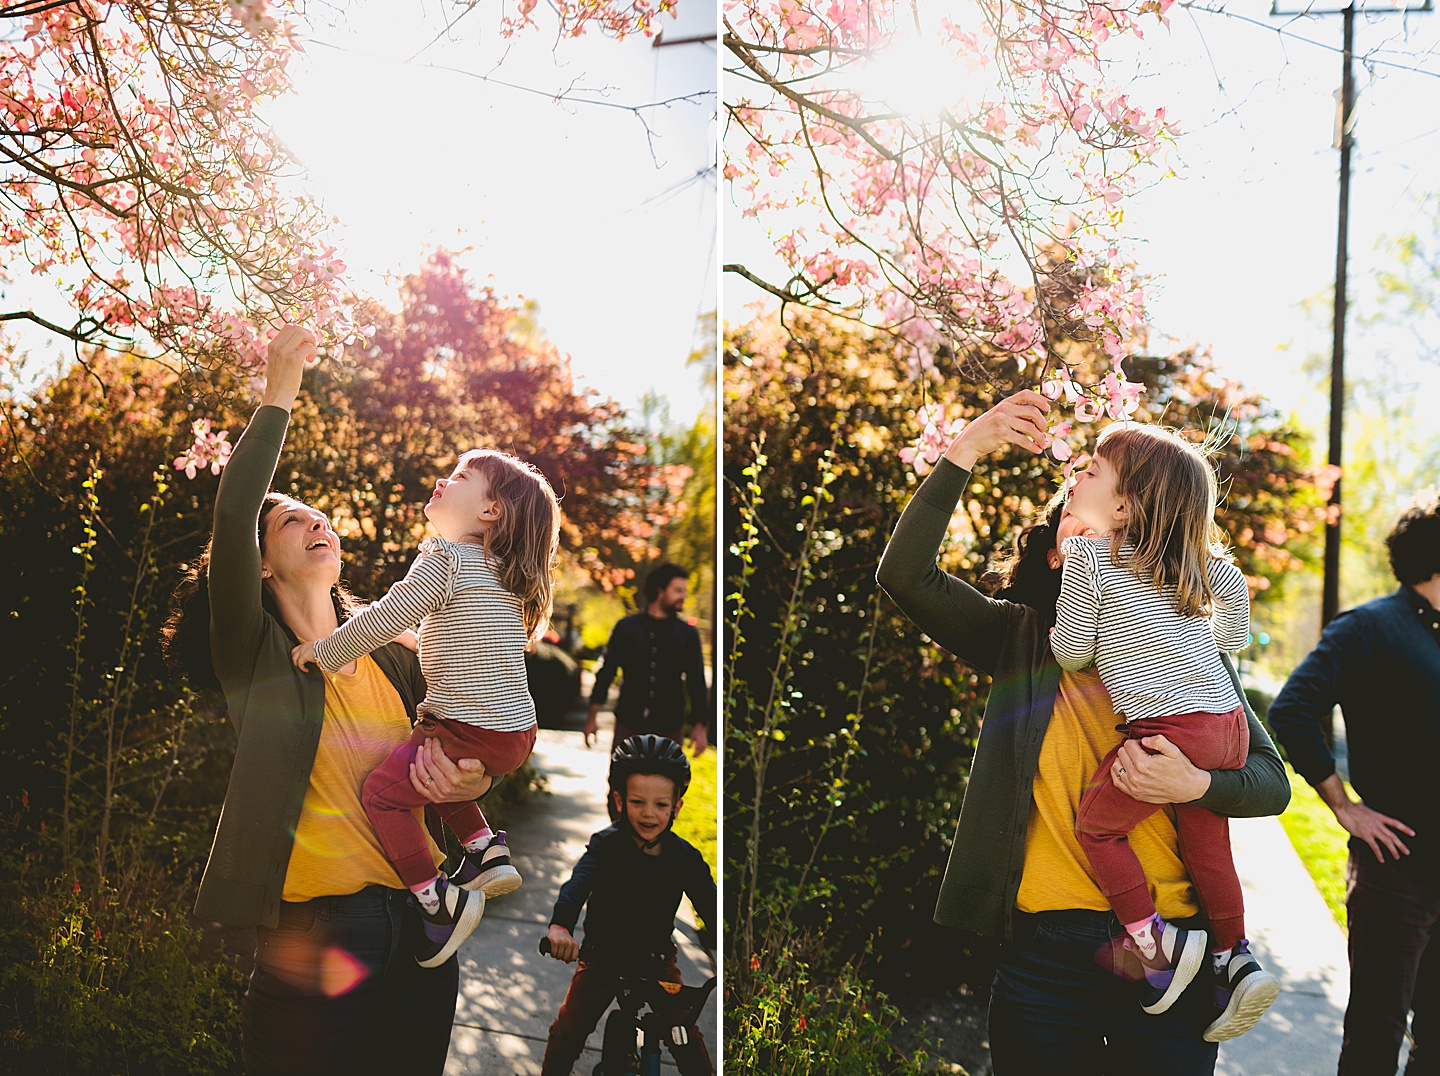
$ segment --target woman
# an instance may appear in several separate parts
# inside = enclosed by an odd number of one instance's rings
[[[233,452],[218,488],[211,545],[177,592],[178,605],[166,628],[167,652],[198,681],[222,686],[238,742],[225,802],[197,899],[197,917],[258,930],[255,966],[242,1010],[243,1051],[247,1073],[434,1072],[444,1068],[458,988],[458,959],[424,970],[415,962],[416,923],[403,885],[385,859],[359,801],[362,783],[372,768],[408,738],[425,686],[414,653],[395,642],[333,674],[295,669],[289,655],[298,642],[325,637],[349,614],[355,603],[340,586],[339,540],[325,515],[291,498],[268,492],[305,365],[316,355],[316,338],[308,330],[286,325],[269,345],[266,387],[259,407]],[[410,780],[431,803],[475,800],[492,782],[475,759],[456,767],[437,750],[418,755]]]
[[[1047,444],[1044,396],[1025,390],[996,405],[961,431],[907,506],[882,559],[877,579],[913,621],[936,642],[992,676],[992,687],[935,916],[936,922],[1002,938],[991,997],[989,1031],[995,1076],[1035,1073],[1194,1076],[1213,1073],[1218,1047],[1200,1037],[1215,1015],[1214,980],[1202,975],[1164,1015],[1142,1012],[1133,982],[1142,973],[1074,835],[1075,814],[1083,787],[1117,737],[1117,717],[1095,669],[1063,672],[1050,650],[1049,635],[1059,588],[1061,543],[1080,529],[1061,501],[1024,534],[1002,595],[993,600],[939,569],[935,558],[978,458],[1014,444],[1038,455]],[[1289,785],[1275,747],[1246,705],[1251,752],[1243,770],[1199,771],[1162,736],[1125,744],[1111,772],[1116,786],[1136,799],[1157,803],[1198,803],[1224,815],[1246,816],[1280,813],[1288,802]],[[1162,810],[1130,834],[1162,915],[1183,926],[1204,924],[1177,848],[1174,821]]]

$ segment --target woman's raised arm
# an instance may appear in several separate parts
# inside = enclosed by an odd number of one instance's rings
[[[252,659],[259,642],[263,616],[261,608],[260,555],[257,531],[260,511],[275,471],[305,363],[315,356],[315,336],[307,330],[286,325],[269,345],[267,360],[267,380],[260,407],[236,444],[223,472],[217,492],[207,584],[210,592],[212,662],[223,684],[229,668],[240,668]]]
[[[907,505],[883,554],[876,580],[918,627],[943,647],[984,671],[993,669],[1014,605],[989,599],[962,580],[939,569],[936,557],[978,457],[1013,443],[1037,454],[1045,449],[1046,437],[1044,413],[1049,403],[1039,394],[1028,390],[1009,397],[966,426]]]

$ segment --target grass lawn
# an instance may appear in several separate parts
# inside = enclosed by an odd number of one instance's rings
[[[1338,923],[1344,930],[1347,922],[1344,901],[1348,833],[1336,822],[1333,814],[1310,785],[1287,765],[1292,789],[1292,798],[1287,810],[1279,817],[1282,825]]]
[[[703,855],[713,874],[717,874],[717,752],[710,748],[698,761],[694,758],[691,747],[687,746],[685,750],[691,761],[692,781],[684,799],[684,805],[674,827],[675,832],[695,846]]]

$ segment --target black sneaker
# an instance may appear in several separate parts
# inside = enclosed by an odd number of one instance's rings
[[[449,959],[474,930],[483,913],[486,899],[483,892],[470,892],[450,883],[442,873],[437,884],[441,906],[433,913],[427,912],[418,899],[412,896],[420,915],[422,927],[422,935],[417,946],[416,957],[420,966],[428,968],[439,966]]]
[[[454,876],[454,884],[466,890],[483,892],[488,899],[513,892],[522,885],[522,876],[511,863],[505,831],[498,831],[481,853],[466,853]]]
[[[1126,938],[1126,945],[1135,952],[1145,972],[1145,978],[1139,983],[1142,1009],[1149,1014],[1159,1014],[1168,1010],[1200,971],[1207,956],[1207,931],[1183,928],[1165,922],[1157,938],[1157,950],[1153,957],[1147,959],[1133,938]]]
[[[1240,1036],[1252,1028],[1277,998],[1280,988],[1277,978],[1263,969],[1248,948],[1248,941],[1242,939],[1234,949],[1227,964],[1216,971],[1216,1005],[1223,1011],[1204,1033],[1203,1038],[1211,1042],[1221,1042]]]

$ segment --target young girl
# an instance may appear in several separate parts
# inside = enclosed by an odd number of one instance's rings
[[[1128,423],[1109,427],[1099,437],[1092,461],[1070,493],[1069,512],[1090,532],[1067,540],[1052,648],[1061,665],[1074,672],[1094,663],[1123,723],[1118,728],[1128,740],[1163,734],[1201,769],[1234,769],[1245,765],[1249,731],[1242,704],[1219,655],[1239,650],[1249,642],[1249,602],[1245,578],[1220,545],[1214,521],[1218,483],[1204,455],[1171,430]],[[1168,1011],[1203,965],[1206,933],[1166,923],[1158,916],[1147,881],[1126,835],[1159,807],[1132,799],[1113,784],[1119,744],[1105,758],[1081,797],[1075,830],[1100,886],[1145,967],[1141,1006],[1150,1014]],[[1227,819],[1195,804],[1175,804],[1174,811],[1182,855],[1210,923],[1212,956],[1220,1015],[1203,1034],[1207,1041],[1224,1041],[1250,1029],[1278,995],[1278,980],[1260,967],[1244,939],[1243,896],[1230,854]]]
[[[410,785],[409,770],[418,748],[427,738],[438,738],[449,759],[478,758],[493,778],[514,771],[529,757],[537,735],[535,707],[527,687],[524,653],[546,626],[552,607],[552,573],[561,514],[554,492],[539,470],[503,452],[476,450],[465,453],[450,476],[439,480],[424,513],[441,536],[424,541],[407,575],[382,598],[325,638],[295,647],[291,658],[299,668],[313,662],[333,675],[418,623],[421,666],[428,688],[411,738],[365,779],[361,800],[386,855],[419,902],[425,935],[418,962],[427,968],[447,961],[479,922],[486,898],[515,890],[522,880],[509,860],[504,833],[492,833],[475,802],[441,805],[440,814],[462,842],[466,856],[452,879],[436,872],[417,811],[428,803]]]

